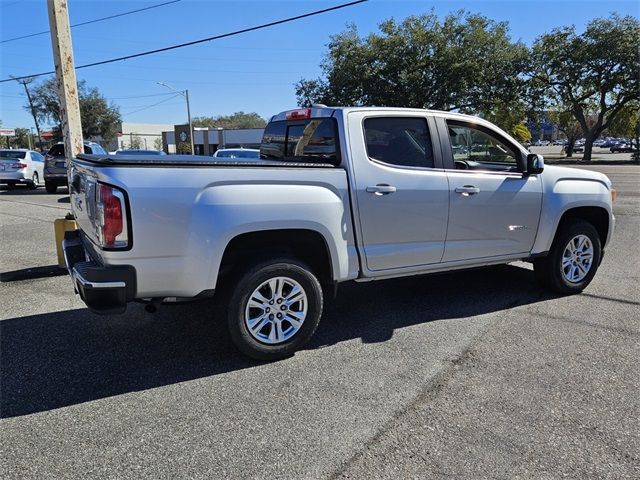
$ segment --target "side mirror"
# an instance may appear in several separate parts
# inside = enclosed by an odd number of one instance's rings
[[[526,174],[539,174],[543,172],[544,168],[544,160],[542,155],[536,154],[528,154],[526,161]]]

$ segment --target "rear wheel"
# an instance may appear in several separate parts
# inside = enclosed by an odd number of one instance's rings
[[[323,306],[322,288],[317,278],[307,266],[293,259],[274,259],[251,268],[241,276],[229,303],[228,324],[232,340],[243,353],[258,360],[276,360],[288,357],[304,346],[312,336],[318,326]]]
[[[601,257],[601,245],[598,233],[593,225],[581,219],[571,219],[560,227],[548,256],[544,258],[537,259],[534,263],[534,270],[539,281],[552,290],[567,294],[578,293],[588,286],[597,271]]]
[[[54,182],[46,181],[45,179],[45,188],[47,193],[53,194],[57,192],[57,184],[53,183]]]
[[[29,185],[29,188],[33,189],[37,189],[37,188],[39,184],[39,178],[37,172],[35,172],[32,177],[31,181]]]

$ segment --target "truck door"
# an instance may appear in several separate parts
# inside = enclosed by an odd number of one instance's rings
[[[442,144],[443,160],[449,178],[450,202],[448,231],[443,262],[458,261],[490,257],[529,253],[535,240],[541,210],[542,194],[541,179],[536,175],[526,175],[522,173],[523,153],[512,141],[498,132],[485,126],[466,121],[436,118]]]
[[[368,271],[388,274],[394,270],[439,263],[442,259],[447,228],[449,193],[447,177],[442,166],[440,148],[433,148],[432,137],[436,132],[434,120],[421,112],[403,112],[399,114],[354,111],[349,113],[347,121],[349,132],[353,176],[352,183],[355,193],[359,217],[357,219],[361,246]]]

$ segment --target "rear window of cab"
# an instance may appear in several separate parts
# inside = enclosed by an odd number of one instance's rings
[[[282,161],[313,163],[322,163],[336,165],[340,163],[337,138],[337,126],[334,118],[311,118],[302,120],[278,121],[270,122],[265,129],[260,149],[260,158]]]

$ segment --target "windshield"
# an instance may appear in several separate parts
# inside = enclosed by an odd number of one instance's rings
[[[216,158],[259,158],[259,151],[247,150],[219,150],[216,154]]]
[[[150,150],[121,150],[116,152],[116,155],[162,155],[166,154],[162,151]]]
[[[26,152],[22,151],[8,150],[1,150],[0,153],[0,158],[9,158],[24,159],[26,155]]]

